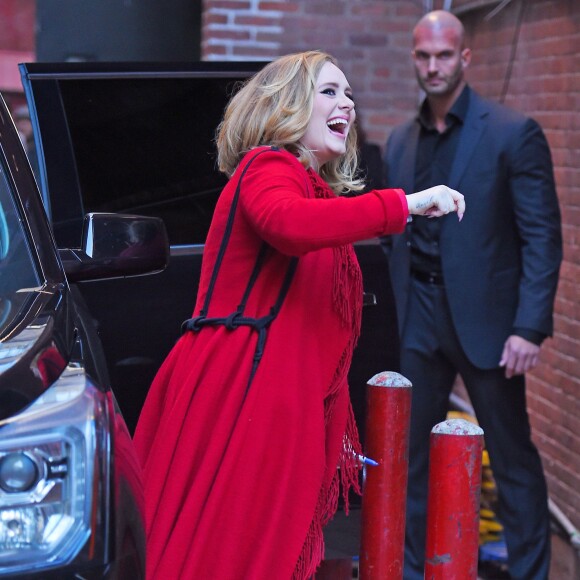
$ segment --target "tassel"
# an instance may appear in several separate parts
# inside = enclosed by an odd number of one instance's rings
[[[309,530],[300,556],[297,563],[292,579],[295,580],[304,580],[312,577],[315,573],[317,568],[324,556],[324,542],[321,518],[315,516],[312,522]]]
[[[323,526],[331,520],[337,509],[341,491],[347,515],[349,507],[348,495],[351,488],[357,493],[361,494],[359,475],[362,468],[357,456],[362,453],[352,406],[348,397],[347,419],[342,447],[337,466],[326,466],[335,470],[329,486],[321,489],[314,515],[293,575],[293,580],[305,580],[315,574],[317,568],[324,556]],[[324,414],[325,426],[332,422],[334,409],[342,389],[348,389],[347,376],[354,349],[359,337],[362,311],[362,298],[363,292],[362,277],[354,250],[350,244],[334,248],[333,295],[333,307],[343,327],[351,329],[352,334],[338,364],[331,384],[328,389],[324,404]],[[328,198],[335,197],[334,191],[312,170],[307,170],[316,198]]]

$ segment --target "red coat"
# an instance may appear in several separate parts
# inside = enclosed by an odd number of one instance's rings
[[[262,359],[245,397],[258,332],[250,328],[207,327],[183,335],[165,361],[153,383],[136,430],[135,441],[145,474],[148,545],[147,563],[149,579],[268,580],[310,577],[323,556],[322,527],[336,510],[339,477],[346,486],[357,482],[359,444],[351,409],[346,378],[360,322],[362,287],[359,268],[350,242],[404,230],[408,209],[402,190],[380,190],[354,198],[335,197],[315,171],[306,171],[294,156],[286,152],[270,150],[256,157],[243,179],[232,234],[220,268],[208,316],[226,316],[237,308],[264,239],[271,247],[247,305],[246,316],[267,315],[277,296],[291,256],[299,256],[297,269],[282,308],[269,329]],[[248,154],[220,196],[206,244],[195,314],[203,304],[242,166],[264,147]]]

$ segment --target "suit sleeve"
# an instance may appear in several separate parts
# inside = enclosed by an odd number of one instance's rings
[[[533,119],[527,119],[512,145],[511,157],[510,186],[518,231],[522,242],[522,270],[520,279],[518,307],[513,327],[544,332],[548,327],[550,335],[553,306],[557,287],[560,264],[562,259],[562,240],[560,211],[555,187],[550,150],[542,129]]]
[[[346,244],[390,233],[401,232],[405,227],[408,210],[406,199],[403,190],[374,190],[358,197],[307,198],[308,176],[296,160],[278,152],[261,154],[252,164],[244,177],[240,197],[240,206],[246,218],[261,237],[278,250],[289,255],[301,255],[314,250]]]

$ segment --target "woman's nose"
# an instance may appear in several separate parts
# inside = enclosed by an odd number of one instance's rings
[[[339,103],[340,108],[348,110],[352,110],[354,107],[354,103],[352,99],[346,95],[344,95],[341,100],[340,105]]]

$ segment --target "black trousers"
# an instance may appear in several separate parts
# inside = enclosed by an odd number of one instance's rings
[[[426,511],[428,480],[429,442],[432,427],[446,418],[450,395],[457,372],[462,376],[479,424],[484,431],[484,437],[498,491],[499,500],[498,517],[503,526],[509,557],[509,569],[511,578],[525,580],[544,580],[548,578],[550,559],[550,534],[546,484],[539,455],[532,441],[526,405],[525,380],[523,376],[506,379],[502,368],[483,370],[472,365],[463,352],[454,329],[444,287],[412,280],[401,350],[401,371],[412,383],[412,400],[404,576],[405,580],[423,579],[426,530]]]

